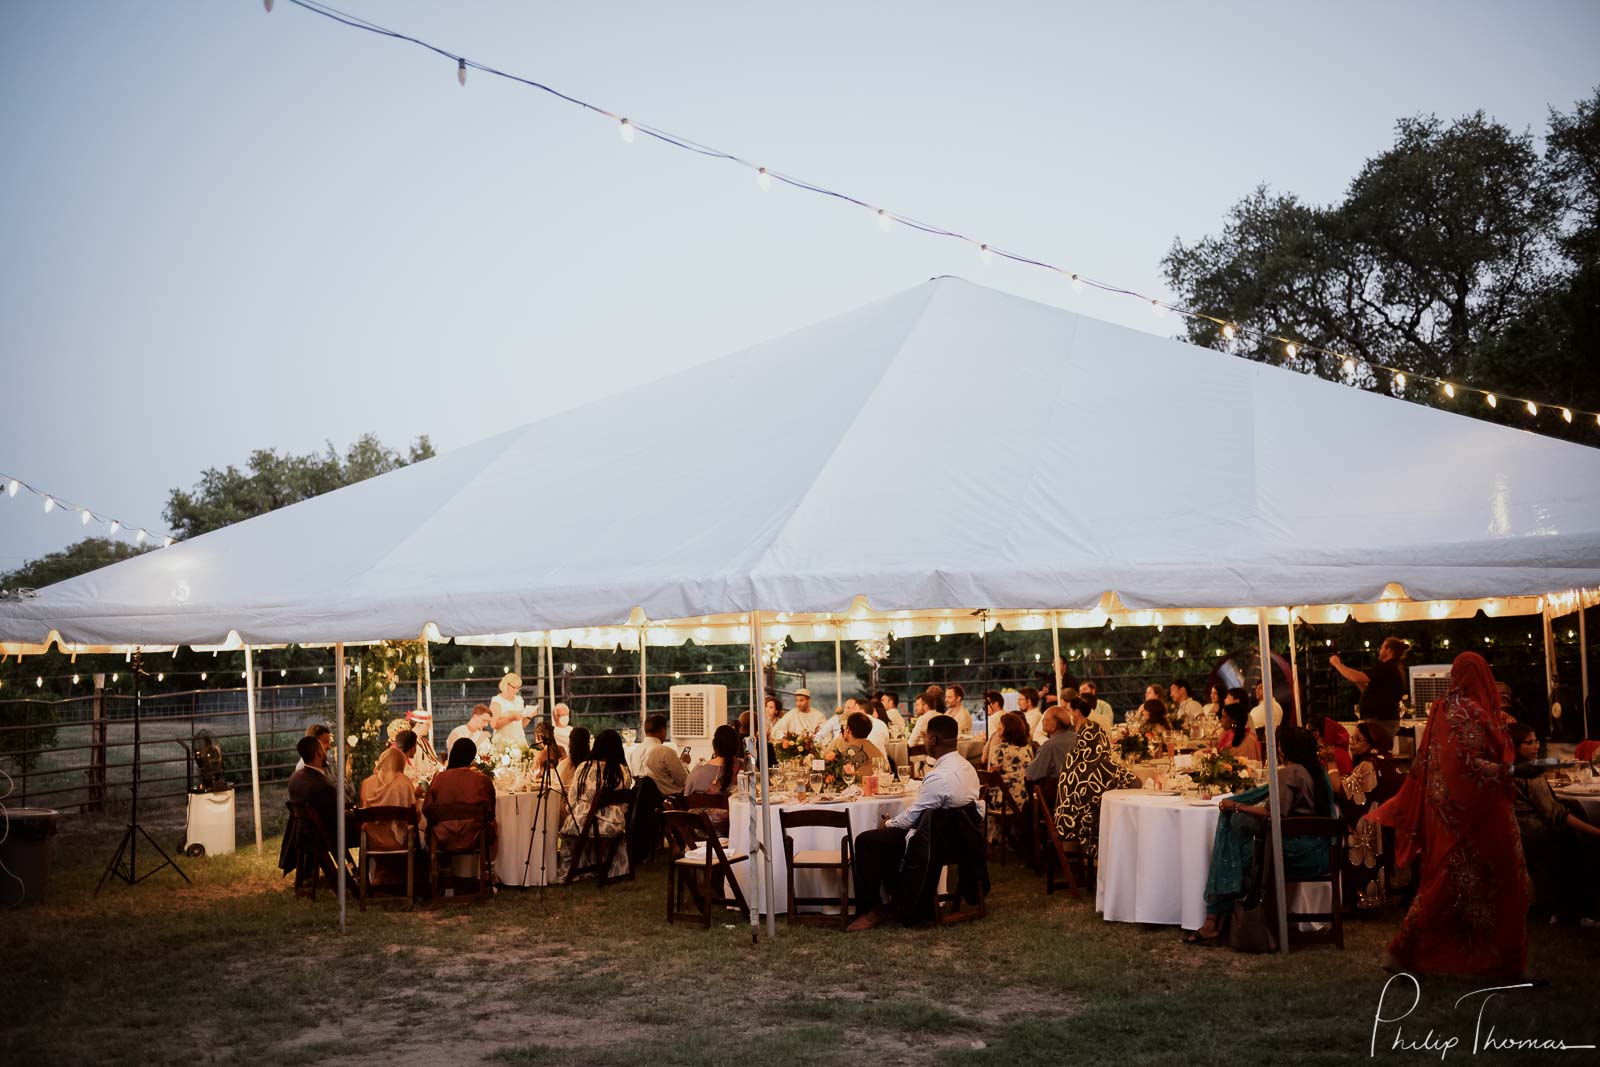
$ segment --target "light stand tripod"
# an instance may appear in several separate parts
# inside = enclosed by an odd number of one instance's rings
[[[129,885],[135,885],[170,865],[187,884],[191,881],[174,860],[142,826],[138,821],[141,745],[142,679],[145,675],[142,665],[142,654],[135,650],[132,655],[134,686],[134,734],[129,823],[116,851],[96,887],[95,897],[112,876]],[[137,842],[141,835],[164,861],[142,875],[136,873]]]
[[[548,849],[543,822],[545,799],[549,792],[552,775],[552,769],[548,760],[541,756],[541,767],[535,799],[532,826],[524,869],[523,883],[525,887],[528,873],[531,869],[531,856],[536,844],[540,852],[540,880],[539,884],[541,900],[548,881]]]

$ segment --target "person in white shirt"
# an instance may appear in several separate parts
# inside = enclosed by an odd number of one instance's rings
[[[1264,689],[1262,683],[1257,683],[1253,693],[1256,704],[1249,713],[1248,724],[1251,729],[1266,729],[1266,716],[1263,703]],[[1281,727],[1283,712],[1281,704],[1275,698],[1272,702],[1272,710],[1274,729]]]
[[[1092,704],[1093,710],[1088,717],[1102,727],[1109,734],[1114,724],[1114,713],[1109,703],[1098,698],[1096,684],[1091,681],[1085,681],[1080,684],[1079,695]]]
[[[646,719],[644,740],[629,760],[629,770],[635,780],[649,778],[654,781],[662,796],[682,795],[689,773],[678,752],[665,744],[668,728],[668,717],[656,712]]]
[[[492,711],[488,705],[479,704],[474,706],[468,721],[452,730],[447,738],[446,751],[453,749],[455,742],[462,738],[470,738],[477,747],[480,758],[488,752],[491,742],[488,727],[492,717]]]
[[[842,735],[846,720],[849,715],[861,710],[855,697],[846,698],[845,705],[837,709],[835,714],[827,718],[814,734],[814,740],[819,749],[825,747]]]
[[[490,725],[495,731],[495,740],[508,744],[528,745],[524,727],[529,718],[520,692],[523,682],[520,676],[513,672],[507,672],[500,681],[498,694],[490,701],[491,715]]]
[[[1186,727],[1192,729],[1203,720],[1204,708],[1191,694],[1190,686],[1187,680],[1180,678],[1170,683],[1169,692],[1174,716],[1182,719]]]
[[[1039,695],[1037,690],[1029,685],[1017,691],[1018,712],[1023,714],[1028,724],[1030,737],[1035,744],[1042,744],[1047,736],[1043,727],[1043,709],[1039,707]]]
[[[905,738],[908,734],[907,724],[903,714],[898,710],[899,699],[897,694],[891,691],[881,691],[876,695],[882,705],[889,722],[891,736],[895,738]]]
[[[935,707],[929,704],[929,696],[925,693],[917,696],[914,702],[914,710],[915,716],[908,740],[908,746],[914,746],[926,743],[926,729],[928,724],[934,716],[943,714],[943,706]]]
[[[994,690],[989,690],[983,694],[987,731],[982,760],[985,767],[992,767],[995,760],[995,751],[1000,743],[1002,732],[1001,717],[1006,713],[1002,694]],[[1031,725],[1029,730],[1030,736],[1032,732]]]
[[[945,712],[957,721],[959,735],[971,735],[973,731],[973,719],[971,714],[964,706],[964,688],[958,684],[952,684],[945,689]]]
[[[825,720],[824,714],[811,708],[811,695],[809,689],[801,688],[795,692],[796,706],[782,715],[772,727],[770,737],[775,740],[789,733],[812,737]]]
[[[568,746],[571,733],[573,728],[570,721],[571,715],[569,706],[564,703],[556,703],[552,710],[552,723],[557,744],[564,749]]]
[[[923,813],[930,810],[963,808],[976,802],[980,793],[979,781],[974,766],[958,753],[956,721],[942,712],[931,719],[927,729],[930,758],[934,761],[914,800],[881,829],[862,832],[855,838],[855,877],[857,917],[847,929],[852,932],[869,930],[882,923],[888,913],[888,905],[882,901],[882,891],[897,876],[905,851],[908,834]]]

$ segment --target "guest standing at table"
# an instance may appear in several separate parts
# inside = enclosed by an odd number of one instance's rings
[[[1248,724],[1252,730],[1264,730],[1266,726],[1266,713],[1264,705],[1264,685],[1259,682],[1254,686],[1253,697],[1256,702],[1249,713]],[[1272,702],[1272,718],[1275,728],[1282,728],[1283,710],[1279,701],[1275,697]]]
[[[884,902],[883,891],[892,891],[906,850],[907,835],[924,812],[942,809],[959,809],[977,803],[980,788],[975,768],[957,751],[957,727],[953,718],[941,714],[931,719],[927,727],[929,754],[934,763],[912,802],[881,829],[862,832],[855,838],[854,855],[857,918],[846,928],[853,933],[869,930],[884,922],[894,901]]]
[[[1600,884],[1600,830],[1572,812],[1555,796],[1548,781],[1542,777],[1529,777],[1519,773],[1516,778],[1513,805],[1527,867],[1533,885],[1535,908],[1542,914],[1549,914],[1552,922],[1570,925],[1593,916],[1596,892]],[[1533,728],[1514,722],[1506,730],[1517,747],[1516,760],[1520,770],[1538,757],[1539,739]]]
[[[590,758],[591,740],[590,733],[585,727],[574,727],[569,736],[566,756],[558,763],[556,772],[564,791],[570,792],[578,768]]]
[[[1406,691],[1403,661],[1410,648],[1410,643],[1396,637],[1385,637],[1380,646],[1377,663],[1363,671],[1347,667],[1336,652],[1328,661],[1346,680],[1356,685],[1361,691],[1358,712],[1360,720],[1376,722],[1381,732],[1379,748],[1390,751],[1400,716],[1400,702]]]
[[[592,843],[581,857],[576,855],[578,840],[593,814],[599,839],[608,840],[623,836],[627,829],[627,805],[619,803],[599,804],[600,797],[607,791],[631,788],[633,780],[628,768],[620,735],[613,728],[601,732],[595,742],[591,757],[578,767],[568,803],[568,814],[561,831],[562,841],[557,873],[558,881],[565,882],[572,867],[592,864],[600,858],[594,850],[600,848],[600,842]],[[625,877],[631,868],[626,845],[617,848],[607,878]]]
[[[1086,717],[1087,704],[1080,698],[1068,705],[1077,733],[1077,741],[1058,778],[1055,818],[1057,830],[1064,842],[1076,842],[1085,856],[1091,870],[1097,862],[1100,811],[1103,794],[1108,790],[1138,788],[1139,779],[1113,758],[1108,737],[1098,724]]]
[[[973,719],[971,714],[964,706],[964,688],[958,684],[952,684],[944,690],[944,711],[957,721],[959,735],[971,735],[973,731]]]
[[[528,745],[524,727],[528,717],[523,699],[520,694],[523,682],[520,676],[513,672],[507,672],[500,681],[497,694],[490,702],[491,711],[490,726],[495,730],[495,740],[507,744]]]
[[[1206,885],[1207,918],[1201,928],[1183,939],[1192,944],[1216,940],[1221,934],[1250,875],[1254,859],[1256,838],[1268,832],[1269,807],[1267,803],[1270,787],[1265,785],[1223,799],[1218,807],[1221,813],[1214,837],[1211,863]],[[1307,816],[1334,817],[1337,813],[1332,789],[1318,757],[1316,737],[1303,728],[1287,727],[1281,731],[1283,761],[1277,773],[1279,806],[1282,817]],[[1317,837],[1286,836],[1283,840],[1283,870],[1287,882],[1328,873],[1328,839]]]
[[[800,688],[795,693],[796,707],[788,712],[781,715],[772,726],[770,734],[771,739],[776,740],[789,733],[812,738],[825,721],[823,713],[812,708],[811,703],[811,694],[808,688]]]
[[[1392,835],[1366,817],[1399,791],[1403,777],[1387,753],[1379,751],[1373,742],[1376,731],[1372,723],[1362,721],[1349,741],[1351,768],[1343,773],[1331,764],[1326,743],[1321,750],[1339,803],[1341,817],[1347,828],[1342,872],[1343,886],[1342,897],[1347,914],[1358,915],[1375,911],[1386,903],[1392,866],[1387,858],[1392,850]]]
[[[451,748],[447,767],[435,776],[428,790],[427,806],[455,804],[479,804],[485,807],[487,821],[482,823],[464,820],[449,820],[434,824],[428,836],[430,843],[452,851],[469,851],[477,847],[483,834],[487,834],[489,847],[492,853],[495,840],[495,796],[493,780],[474,766],[478,756],[477,746],[470,737],[457,738]]]
[[[1498,692],[1488,664],[1477,653],[1462,653],[1453,662],[1447,694],[1433,704],[1413,765],[1398,794],[1375,811],[1373,819],[1396,830],[1396,862],[1405,866],[1420,854],[1421,872],[1415,897],[1386,953],[1384,967],[1391,970],[1505,978],[1523,977],[1527,967],[1527,907],[1526,869],[1513,804],[1515,751],[1501,718]]]

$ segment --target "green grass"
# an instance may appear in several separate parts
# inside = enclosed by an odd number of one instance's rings
[[[135,888],[113,883],[96,899],[91,894],[121,827],[73,820],[59,838],[49,904],[0,914],[1,1048],[7,1063],[327,1063],[344,1061],[684,1067],[831,1064],[1145,1064],[1344,1063],[1365,1057],[1383,974],[1375,966],[1397,918],[1349,924],[1347,950],[1305,949],[1286,957],[1252,957],[1181,945],[1177,931],[1102,922],[1086,899],[1044,895],[1039,879],[1014,867],[998,869],[988,919],[945,929],[881,929],[862,936],[813,927],[786,929],[754,946],[743,923],[668,926],[661,917],[665,875],[654,866],[628,884],[501,892],[491,904],[415,911],[349,909],[348,933],[337,933],[335,899],[296,900],[275,869],[276,838],[259,860],[249,846],[232,856],[184,862],[192,887],[167,870]],[[1552,986],[1505,995],[1500,1031],[1596,1042],[1592,972],[1600,931],[1534,927],[1533,964]],[[1425,980],[1423,1004],[1405,1027],[1471,1034],[1471,1017],[1450,1004],[1476,984]],[[181,831],[171,812],[146,820],[165,843]],[[262,809],[281,813],[281,799],[269,793]],[[1484,1062],[1517,1063],[1514,1054],[1494,1053]]]

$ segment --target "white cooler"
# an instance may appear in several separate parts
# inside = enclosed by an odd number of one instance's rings
[[[230,788],[222,792],[192,793],[188,796],[188,831],[184,851],[191,856],[228,854],[235,850],[235,790]],[[204,851],[195,851],[197,846]]]

